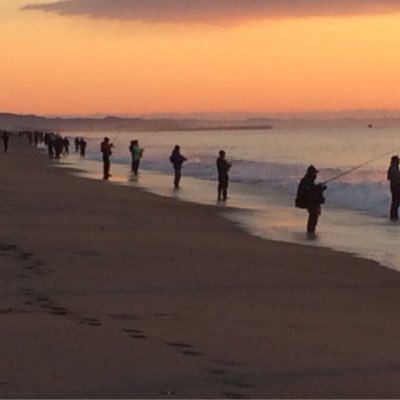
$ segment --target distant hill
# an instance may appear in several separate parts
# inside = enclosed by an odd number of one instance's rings
[[[26,115],[6,113],[0,113],[0,129],[19,130],[30,130],[53,131],[61,132],[66,131],[161,131],[194,130],[209,130],[222,129],[227,130],[250,129],[271,129],[274,127],[266,121],[259,122],[255,120],[240,120],[234,121],[192,119],[148,118],[129,118],[109,116],[99,118],[71,117],[73,118],[50,117],[46,117],[34,115]]]
[[[344,112],[328,114],[281,115],[277,117],[267,117],[244,114],[232,114],[232,118],[223,118],[216,114],[215,118],[189,117],[160,116],[148,117],[103,116],[99,117],[45,117],[41,116],[6,113],[0,113],[0,129],[19,130],[35,130],[59,132],[67,131],[71,132],[98,131],[166,131],[221,130],[240,130],[251,129],[266,130],[274,128],[285,128],[289,129],[304,128],[321,128],[356,127],[360,128],[367,127],[373,128],[386,127],[400,127],[400,114],[393,113],[383,117],[374,112],[370,115],[366,112],[353,114]]]

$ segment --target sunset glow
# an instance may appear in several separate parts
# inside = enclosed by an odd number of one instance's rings
[[[138,114],[158,112],[245,111],[264,112],[384,108],[394,109],[400,106],[400,56],[398,51],[400,39],[400,14],[316,16],[261,18],[248,21],[220,21],[216,23],[182,22],[148,22],[60,15],[40,10],[20,10],[24,5],[36,3],[28,0],[3,0],[0,4],[0,49],[3,59],[0,75],[0,111],[46,114],[91,114],[95,113]]]

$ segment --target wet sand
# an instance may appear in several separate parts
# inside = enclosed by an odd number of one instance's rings
[[[0,359],[0,397],[139,398],[222,398],[341,397],[398,398],[400,394],[400,349],[397,344],[400,331],[400,274],[369,261],[321,248],[269,241],[250,236],[218,215],[220,208],[186,203],[146,193],[134,188],[72,176],[65,169],[52,167],[45,154],[29,146],[26,141],[12,138],[8,155],[0,154],[1,177],[0,248],[0,307],[2,355]]]

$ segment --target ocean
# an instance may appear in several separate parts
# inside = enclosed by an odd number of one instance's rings
[[[79,168],[84,176],[97,179],[102,177],[101,155],[99,149],[102,138],[107,135],[115,144],[112,161],[110,182],[138,187],[160,195],[203,204],[217,204],[221,209],[221,214],[254,235],[264,238],[330,248],[377,261],[387,267],[400,270],[400,224],[389,221],[390,192],[386,174],[391,156],[400,152],[399,127],[365,127],[354,128],[312,128],[249,130],[184,131],[174,132],[144,132],[78,133],[88,141],[87,156],[82,160],[74,153],[73,138],[76,134],[63,133],[71,138],[71,155],[61,161],[63,166]],[[307,212],[293,206],[298,183],[311,163],[320,171],[316,182],[326,181],[354,168],[352,172],[330,182],[325,193],[326,200],[317,228],[317,238],[309,240],[305,232]],[[226,151],[228,161],[232,163],[227,204],[216,203],[216,159],[221,148]],[[176,144],[181,145],[181,153],[188,158],[182,170],[181,190],[173,190],[173,172],[168,156]],[[144,152],[140,167],[139,177],[135,180],[130,173],[129,141],[137,138]]]

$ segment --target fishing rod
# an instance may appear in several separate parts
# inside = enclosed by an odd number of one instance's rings
[[[396,148],[398,149],[391,150],[391,151],[376,157],[356,166],[333,177],[321,183],[324,185],[328,183],[338,179],[358,169],[362,168],[362,167],[382,158],[387,156],[391,154],[395,151],[400,149],[400,148]]]

